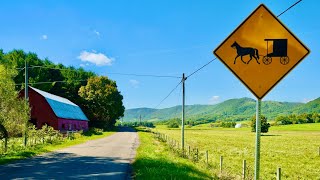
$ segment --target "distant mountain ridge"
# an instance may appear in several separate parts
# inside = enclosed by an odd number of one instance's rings
[[[188,121],[188,119],[197,120],[207,118],[223,120],[230,119],[242,120],[247,119],[255,115],[256,101],[250,98],[241,98],[237,99],[230,99],[215,105],[186,105],[186,117]],[[320,113],[320,97],[314,100],[307,103],[284,102],[272,101],[262,101],[262,114],[266,116],[270,119],[272,119],[280,115],[294,114],[311,113],[315,112]],[[170,119],[175,118],[181,118],[181,106],[175,106],[169,108],[159,109],[145,108],[141,108],[129,109],[125,111],[123,120],[127,122],[139,121],[140,116],[141,114],[142,121],[158,121]]]

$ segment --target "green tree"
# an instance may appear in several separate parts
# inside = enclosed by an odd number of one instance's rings
[[[84,110],[89,119],[90,126],[102,128],[109,128],[115,125],[117,119],[123,117],[125,108],[124,108],[122,100],[123,100],[123,96],[120,93],[117,88],[116,82],[104,76],[94,77],[89,78],[86,86],[82,86],[79,90],[79,94],[85,102],[85,106]]]
[[[261,115],[260,117],[261,121],[261,132],[263,133],[267,133],[269,129],[270,125],[267,121],[267,118],[265,116]],[[251,119],[251,124],[252,132],[255,132],[256,130],[256,118],[254,115]]]
[[[24,99],[18,99],[18,93],[15,89],[15,84],[12,78],[15,76],[16,72],[7,68],[0,64],[0,116],[1,134],[2,138],[5,138],[5,150],[6,148],[6,143],[8,138],[11,137],[21,136],[25,130],[27,122],[29,119],[30,109],[27,103]]]

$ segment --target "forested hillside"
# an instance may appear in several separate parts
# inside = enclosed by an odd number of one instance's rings
[[[256,101],[252,99],[248,98],[241,98],[239,99],[231,99],[215,105],[190,105],[186,106],[186,116],[187,120],[196,121],[211,120],[209,121],[218,120],[231,120],[233,121],[246,120],[255,115],[256,109]],[[308,113],[314,113],[312,112],[320,113],[320,98],[306,103],[283,102],[271,101],[262,101],[262,114],[271,120],[281,115],[297,114]],[[129,109],[125,111],[124,121],[135,121],[139,120],[139,116],[141,115],[143,121],[158,121],[176,118],[181,118],[181,106],[174,106],[174,107],[162,109],[155,109],[145,108]]]

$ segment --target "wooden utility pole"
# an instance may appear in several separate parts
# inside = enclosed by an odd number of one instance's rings
[[[27,60],[25,60],[25,99],[28,104],[28,71]],[[24,146],[27,146],[27,133],[28,123],[28,119],[25,124],[24,139]]]
[[[182,99],[182,119],[181,134],[181,142],[182,152],[184,152],[184,129],[185,113],[185,80],[188,78],[186,78],[184,73],[183,72],[182,81],[182,94],[183,92]]]

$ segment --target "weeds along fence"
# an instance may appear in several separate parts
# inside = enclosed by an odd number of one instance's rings
[[[185,149],[182,149],[179,142],[175,139],[171,138],[165,134],[160,133],[149,130],[148,132],[153,133],[154,138],[164,143],[174,152],[179,156],[183,158],[189,159],[191,161],[211,170],[222,179],[244,179],[249,180],[254,179],[254,170],[253,166],[248,165],[247,161],[245,160],[242,161],[242,168],[236,173],[231,171],[229,166],[228,168],[227,162],[224,161],[224,157],[216,154],[210,154],[209,150],[200,149],[197,147],[192,147],[185,144]],[[275,171],[277,180],[281,180],[281,168],[278,167]],[[213,161],[213,158],[216,158],[218,161]],[[319,149],[319,156],[320,154],[320,147]]]
[[[39,145],[46,144],[51,144],[55,143],[62,142],[65,137],[72,140],[77,138],[77,133],[72,132],[68,132],[65,136],[58,131],[53,129],[53,127],[45,125],[40,129],[36,129],[35,126],[30,126],[28,127],[27,136],[27,146],[24,146],[24,137],[14,137],[8,138],[6,143],[5,139],[0,140],[0,155],[3,155],[8,154],[14,152],[19,152],[25,150],[27,149],[25,148],[34,148]]]

